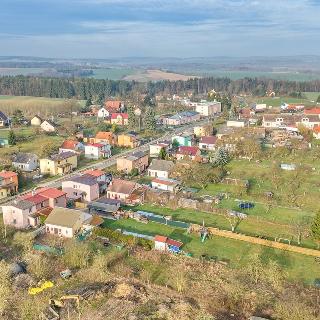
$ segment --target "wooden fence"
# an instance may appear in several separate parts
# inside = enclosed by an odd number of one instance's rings
[[[251,243],[265,246],[273,248],[292,252],[316,257],[320,257],[320,250],[305,248],[291,245],[274,241],[258,238],[237,233],[234,233],[230,231],[209,227],[208,229],[208,233],[214,235],[231,239],[243,241]],[[192,225],[191,228],[193,230],[200,230],[201,226],[197,225]]]

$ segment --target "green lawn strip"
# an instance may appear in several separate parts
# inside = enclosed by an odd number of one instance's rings
[[[144,204],[134,208],[134,210],[139,210],[148,211],[164,215],[168,215],[172,216],[174,220],[178,220],[190,223],[200,224],[204,221],[206,226],[216,227],[225,230],[232,230],[228,221],[223,215],[214,214],[188,209],[178,209],[174,210],[148,204]],[[257,217],[254,217],[243,220],[235,231],[248,235],[255,236],[264,236],[273,241],[275,237],[279,237],[291,240],[294,245],[296,241],[294,235],[295,235],[289,227],[284,225],[263,221],[264,220]],[[307,247],[316,248],[316,244],[310,239],[303,239],[302,244]]]
[[[320,276],[319,265],[314,258],[302,255],[284,251],[244,242],[215,236],[202,243],[199,236],[192,234],[186,234],[186,231],[182,229],[175,229],[168,226],[150,222],[147,224],[141,223],[131,219],[124,219],[119,221],[105,220],[104,226],[113,229],[120,229],[128,231],[146,234],[153,236],[158,234],[167,236],[184,242],[183,251],[192,253],[195,257],[199,257],[204,254],[210,257],[216,257],[220,260],[230,260],[230,266],[238,268],[247,263],[247,258],[252,254],[258,252],[265,261],[269,259],[275,260],[280,266],[288,272],[288,277],[293,280],[301,280],[310,283],[316,278]]]

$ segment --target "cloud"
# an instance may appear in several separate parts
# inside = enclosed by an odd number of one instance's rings
[[[299,0],[150,0],[31,0],[27,3],[21,0],[4,0],[0,14],[3,27],[0,36],[2,54],[11,52],[21,54],[51,55],[84,57],[145,56],[149,55],[160,56],[186,56],[247,55],[281,54],[320,53],[320,47],[318,43],[320,7],[318,1]]]

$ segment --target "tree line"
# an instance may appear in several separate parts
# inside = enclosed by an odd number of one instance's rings
[[[154,82],[141,83],[134,81],[100,79],[86,78],[61,78],[26,76],[4,76],[0,78],[0,95],[30,96],[37,96],[55,98],[74,98],[87,100],[92,97],[102,100],[107,97],[114,96],[129,97],[137,93],[146,94],[152,96],[158,94],[180,94],[184,92],[192,92],[196,94],[206,93],[213,88],[217,91],[231,95],[238,94],[251,94],[259,96],[264,96],[268,92],[272,91],[279,95],[286,95],[295,92],[320,92],[320,80],[300,82],[296,81],[276,80],[260,78],[247,78],[236,80],[232,80],[228,78],[221,78],[207,77],[207,78],[172,81],[167,80]]]

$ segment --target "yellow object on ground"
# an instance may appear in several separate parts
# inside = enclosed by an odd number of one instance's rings
[[[28,293],[31,295],[35,295],[40,293],[45,290],[54,286],[53,282],[49,281],[46,281],[42,283],[41,286],[29,288]]]

